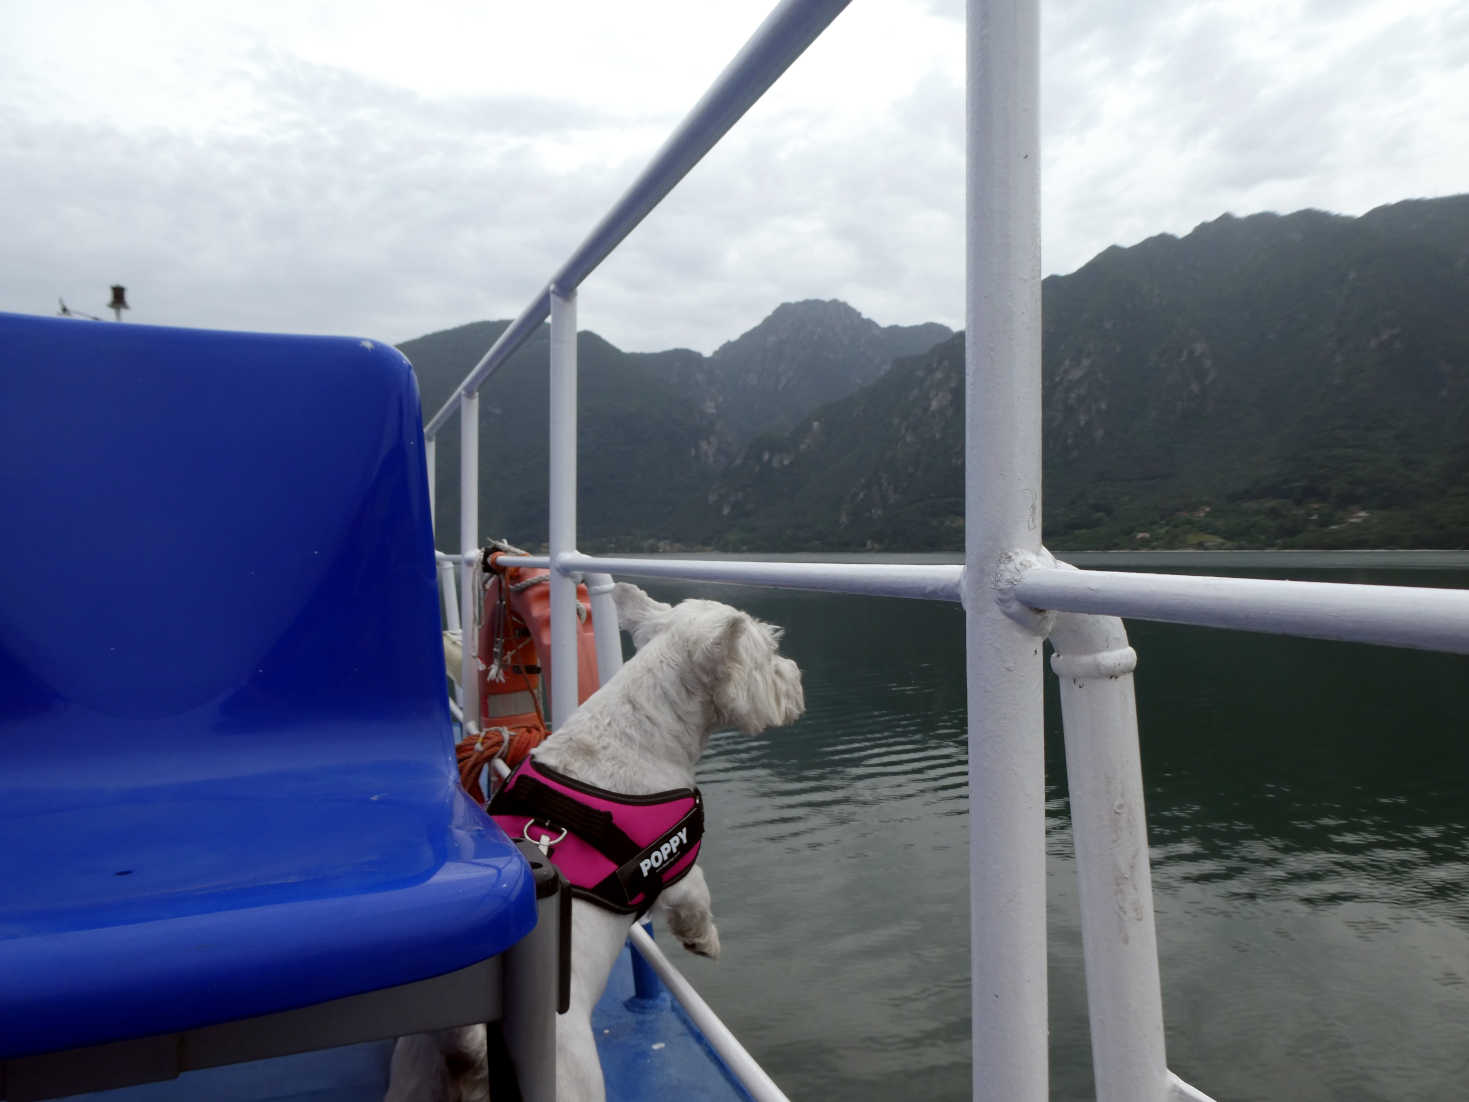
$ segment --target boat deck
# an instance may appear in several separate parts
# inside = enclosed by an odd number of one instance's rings
[[[653,1098],[674,1098],[718,1102],[749,1099],[680,1007],[664,993],[652,999],[636,998],[630,948],[625,947],[592,1019],[610,1099],[614,1102],[638,1102]],[[377,1102],[386,1091],[392,1041],[380,1041],[235,1065],[188,1072],[173,1080],[72,1097],[104,1102],[188,1102],[206,1097],[219,1102]]]
[[[610,976],[606,992],[591,1017],[610,1099],[632,1100],[658,1098],[710,1100],[744,1100],[752,1097],[740,1086],[678,1003],[664,993],[651,1001],[635,997],[631,947],[625,947]]]

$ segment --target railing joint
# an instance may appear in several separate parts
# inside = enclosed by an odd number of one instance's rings
[[[1056,612],[1031,606],[1017,597],[1016,590],[1026,573],[1036,568],[1057,567],[1058,563],[1043,546],[1038,551],[1018,550],[1007,551],[1000,556],[995,569],[993,587],[996,604],[1007,617],[1032,633],[1043,638],[1049,636],[1055,625]]]

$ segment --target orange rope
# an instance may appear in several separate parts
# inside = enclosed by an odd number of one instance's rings
[[[498,757],[513,769],[548,736],[541,710],[537,686],[526,670],[527,658],[534,664],[539,658],[531,632],[510,610],[502,597],[496,642],[501,679],[512,673],[517,674],[524,690],[530,697],[536,714],[510,717],[510,723],[489,727],[481,734],[464,736],[456,746],[456,758],[462,786],[481,806],[488,801],[481,784],[481,773]],[[498,551],[488,556],[487,569],[499,575],[502,595],[510,584],[509,572],[496,561],[503,552]]]
[[[539,725],[515,725],[508,727],[491,728],[479,735],[466,736],[456,745],[456,757],[463,787],[482,806],[487,800],[479,780],[483,769],[499,756],[512,768],[519,764],[527,754],[548,737],[545,728]],[[509,746],[504,752],[505,732],[509,732]]]

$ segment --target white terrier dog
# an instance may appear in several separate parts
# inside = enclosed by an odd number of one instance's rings
[[[619,582],[613,593],[621,627],[631,634],[638,653],[530,756],[536,765],[612,793],[639,796],[695,787],[695,768],[714,730],[732,727],[751,734],[795,721],[804,709],[800,671],[794,662],[777,654],[781,631],[725,604],[691,598],[674,607],[654,600],[637,587]],[[572,907],[571,1008],[557,1019],[557,1097],[564,1102],[598,1102],[606,1096],[590,1018],[635,917],[576,897]],[[483,1026],[401,1038],[395,1048],[386,1102],[468,1102],[488,1097]],[[720,949],[707,883],[696,863],[681,878],[661,891],[652,909],[688,951],[717,959]]]

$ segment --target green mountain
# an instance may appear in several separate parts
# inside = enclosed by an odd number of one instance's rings
[[[937,322],[911,326],[881,326],[845,303],[835,300],[807,300],[782,304],[752,330],[723,345],[707,358],[685,349],[645,357],[646,365],[717,417],[734,446],[744,445],[756,433],[789,430],[811,409],[843,397],[876,380],[899,357],[921,353],[953,332]]]
[[[853,392],[879,376],[897,355],[925,348],[951,331],[938,324],[882,327],[841,302],[809,301],[783,304],[755,328],[706,357],[685,348],[656,353],[625,353],[590,331],[578,334],[580,448],[578,524],[582,547],[654,548],[688,538],[672,521],[694,501],[702,501],[719,471],[738,455],[753,431],[785,428],[823,402]],[[548,329],[544,325],[481,390],[481,486],[497,492],[481,494],[480,534],[540,545],[546,534]],[[435,412],[509,323],[501,321],[476,323],[410,340],[399,347],[416,367],[426,418]],[[451,545],[458,526],[458,420],[439,435],[436,493],[441,547]]]
[[[1044,281],[1045,533],[1056,548],[1163,546],[1462,547],[1469,543],[1469,196],[1394,204],[1355,219],[1313,211],[1220,218],[1179,239],[1165,234],[1128,249],[1110,248],[1076,273]],[[951,548],[961,546],[963,338],[958,336],[896,366],[870,387],[812,413],[789,433],[758,438],[680,521],[698,539],[732,547]]]
[[[655,546],[668,536],[666,518],[689,499],[702,496],[714,474],[711,446],[719,431],[712,417],[639,362],[589,331],[578,334],[579,409],[578,520],[582,546]],[[547,442],[549,329],[543,326],[480,390],[480,531],[482,538],[504,537],[523,545],[542,546],[546,537]],[[426,418],[434,414],[509,322],[479,322],[412,340],[399,346],[416,368]],[[459,423],[456,415],[438,436],[436,498],[440,548],[456,544],[459,519]]]
[[[1109,248],[1079,271],[1044,281],[1044,535],[1053,548],[1241,546],[1328,547],[1461,547],[1469,545],[1469,196],[1398,203],[1353,219],[1314,211],[1219,218],[1180,238],[1162,234],[1131,248]],[[840,302],[785,303],[759,326],[707,357],[686,349],[629,355],[591,333],[581,333],[580,533],[583,547],[719,546],[732,549],[955,548],[962,546],[962,337],[939,326],[881,327]],[[501,488],[482,505],[481,532],[539,544],[545,531],[547,337],[543,329],[483,390],[482,485]],[[404,344],[419,373],[427,410],[434,411],[507,323],[474,324]],[[440,521],[457,525],[457,432],[440,438]]]
[[[720,477],[700,505],[680,516],[698,540],[733,549],[903,548],[910,549],[961,547],[963,539],[963,335],[958,333],[923,355],[902,360],[871,386],[814,412],[789,434],[761,434]]]

